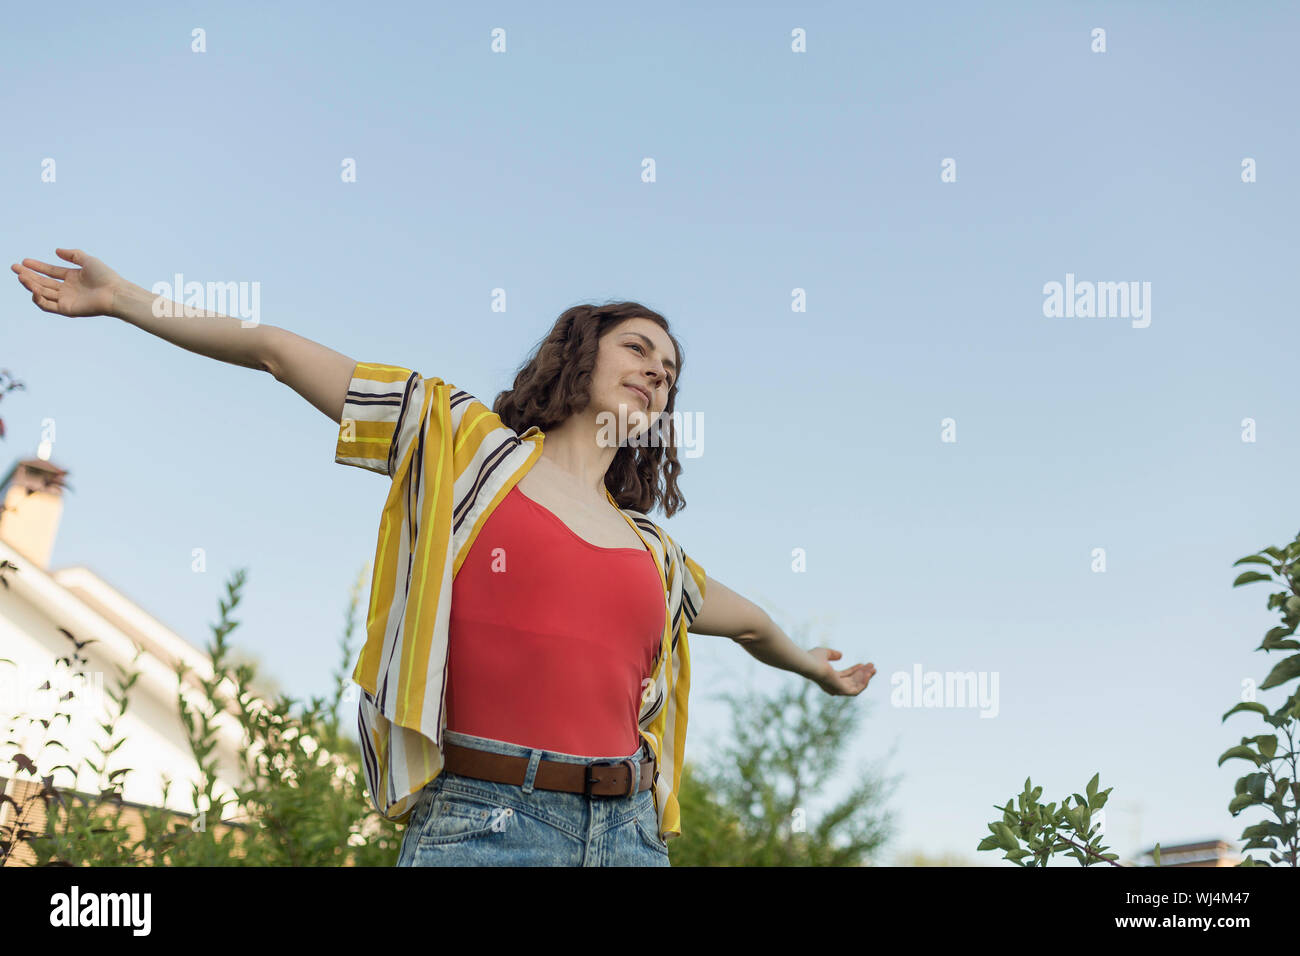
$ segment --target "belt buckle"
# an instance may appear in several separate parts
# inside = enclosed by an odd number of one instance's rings
[[[620,796],[633,797],[638,792],[639,780],[639,769],[632,757],[619,759],[594,761],[585,765],[583,796],[588,797],[616,797]],[[591,778],[591,768],[597,766],[617,766],[624,764],[629,766],[629,788],[627,794],[592,794],[591,789],[593,782]]]

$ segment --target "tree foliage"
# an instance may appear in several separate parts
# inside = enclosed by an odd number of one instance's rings
[[[129,693],[140,674],[134,667],[119,669],[94,755],[84,762],[97,776],[99,794],[85,795],[53,783],[59,769],[77,776],[79,768],[58,761],[58,752],[68,752],[57,736],[72,720],[68,691],[51,719],[12,715],[7,744],[15,746],[14,729],[24,719],[45,738],[34,754],[18,752],[13,759],[21,774],[40,780],[39,798],[47,809],[44,832],[34,832],[20,815],[0,829],[0,856],[7,857],[16,843],[25,840],[41,865],[237,865],[288,866],[393,865],[401,839],[394,825],[375,812],[362,785],[359,747],[339,734],[339,709],[345,698],[346,670],[335,672],[336,689],[330,701],[314,697],[302,706],[284,694],[268,704],[248,689],[255,676],[251,665],[231,666],[227,636],[239,623],[228,616],[238,605],[246,574],[240,569],[231,577],[209,648],[211,678],[190,675],[185,664],[176,661],[178,712],[198,770],[185,801],[188,815],[164,808],[140,808],[137,827],[129,826],[121,791],[131,768],[109,768],[125,739],[117,736],[116,725],[129,706]],[[221,727],[238,726],[242,735],[240,781],[232,792],[218,792],[217,743]],[[84,687],[88,660],[81,650],[91,643],[63,631],[74,647],[59,663]],[[343,668],[347,667],[363,571],[353,589],[341,646]],[[164,777],[161,790],[170,797],[173,782]]]

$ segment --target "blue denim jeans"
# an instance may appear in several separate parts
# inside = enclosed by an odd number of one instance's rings
[[[396,866],[670,866],[668,847],[659,836],[653,790],[640,791],[633,796],[585,796],[579,793],[538,789],[533,784],[540,759],[582,764],[631,756],[638,761],[653,756],[644,740],[635,754],[606,758],[594,758],[549,751],[444,730],[444,739],[462,746],[531,759],[522,785],[487,781],[443,771],[420,791],[404,832]]]

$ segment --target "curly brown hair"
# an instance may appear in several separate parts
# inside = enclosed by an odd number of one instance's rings
[[[520,435],[534,425],[544,432],[586,408],[590,400],[590,387],[601,338],[615,326],[631,318],[647,318],[663,328],[675,347],[677,368],[660,423],[663,441],[621,444],[605,474],[605,484],[618,506],[648,514],[659,503],[668,518],[687,504],[676,483],[682,469],[677,457],[672,415],[684,361],[683,350],[663,316],[634,301],[577,305],[563,312],[516,375],[513,388],[499,393],[492,408],[505,424]]]

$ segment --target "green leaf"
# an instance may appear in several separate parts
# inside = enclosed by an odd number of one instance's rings
[[[1277,740],[1275,735],[1260,735],[1255,738],[1256,743],[1260,752],[1264,758],[1271,760],[1274,756],[1276,752]]]
[[[1251,556],[1242,558],[1232,564],[1233,567],[1251,563],[1269,565],[1273,563],[1269,558],[1259,555],[1253,555]]]
[[[1242,832],[1241,837],[1248,840],[1255,838],[1271,836],[1267,822],[1261,822],[1245,828]]]
[[[1228,806],[1229,813],[1235,816],[1240,811],[1257,803],[1255,797],[1249,793],[1245,793],[1234,797]]]
[[[1093,801],[1096,795],[1099,784],[1099,771],[1091,779],[1087,785],[1086,789],[1089,807],[1093,807]]]
[[[1009,851],[1015,850],[1019,848],[1019,843],[1013,832],[1003,823],[996,824],[997,842],[1000,847]]]
[[[1286,556],[1284,552],[1275,547],[1268,547],[1261,550],[1262,553],[1271,555],[1279,561],[1284,560]]]
[[[1245,745],[1239,745],[1231,748],[1223,753],[1220,757],[1217,765],[1220,766],[1227,760],[1240,758],[1249,760],[1258,767],[1259,761],[1257,754]]]
[[[1285,640],[1295,633],[1297,627],[1293,624],[1289,626],[1277,626],[1269,629],[1259,647],[1263,650],[1276,649],[1288,649],[1295,650],[1300,649],[1300,644],[1293,640]]]
[[[1270,641],[1266,638],[1257,649],[1264,650],[1300,650],[1300,642],[1293,639],[1275,640]]]
[[[1244,584],[1259,581],[1269,581],[1273,580],[1272,576],[1253,571],[1248,571],[1242,573],[1234,582],[1232,587],[1237,587]]]
[[[1278,686],[1300,675],[1300,654],[1295,654],[1278,662],[1270,672],[1268,676],[1260,686],[1261,690]]]
[[[1266,781],[1268,780],[1268,774],[1264,772],[1249,773],[1244,779],[1246,780],[1246,787],[1244,791],[1252,794],[1257,800],[1262,802],[1265,798]]]
[[[1246,711],[1258,713],[1267,717],[1270,712],[1264,704],[1257,701],[1248,701],[1237,704],[1222,716],[1222,720],[1224,720],[1233,713]]]
[[[1154,862],[1155,866],[1160,866],[1160,850],[1159,843],[1157,843],[1154,848],[1153,853]]]

